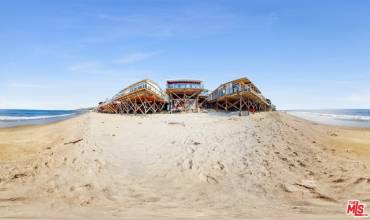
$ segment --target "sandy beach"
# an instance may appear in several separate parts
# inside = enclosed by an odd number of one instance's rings
[[[321,125],[278,112],[268,112],[240,117],[235,115],[198,113],[190,114],[158,114],[143,116],[136,116],[89,113],[70,119],[52,124],[0,129],[0,218],[23,219],[33,218],[42,219],[216,219],[348,219],[344,212],[348,199],[358,199],[370,205],[370,130]]]

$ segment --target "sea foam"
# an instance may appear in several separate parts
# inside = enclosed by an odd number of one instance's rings
[[[71,116],[75,114],[76,113],[72,113],[68,114],[55,115],[43,116],[0,116],[0,120],[7,121],[12,121],[29,120],[36,120],[52,118],[65,117]]]
[[[340,120],[359,121],[370,121],[370,116],[358,115],[353,115],[335,114],[323,113],[313,112],[297,111],[293,111],[291,112],[287,112],[293,115],[300,116],[313,116],[327,118]]]

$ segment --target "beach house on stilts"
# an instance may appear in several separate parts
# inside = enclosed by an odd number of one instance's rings
[[[218,110],[248,112],[252,112],[276,110],[276,106],[272,104],[270,100],[265,98],[257,87],[247,78],[245,77],[222,84],[210,94],[204,89],[203,82],[199,80],[184,79],[167,81],[167,87],[165,93],[160,86],[151,80],[145,79],[133,84],[122,90],[111,99],[100,103],[97,108],[97,112],[117,114],[141,114],[156,113],[165,110],[172,112],[199,112],[200,108],[207,109],[211,108]]]
[[[101,113],[109,113],[111,114],[118,113],[117,110],[118,109],[116,105],[110,100],[108,100],[104,102],[100,102],[97,108],[97,111]]]
[[[151,80],[147,79],[135,83],[122,90],[117,94],[113,97],[111,101],[102,105],[98,110],[101,109],[100,112],[112,113],[127,114],[142,114],[155,113],[159,112],[163,110],[167,101],[167,96],[160,87],[160,86]]]
[[[247,78],[243,78],[237,79],[227,83],[222,84],[209,95],[207,99],[208,105],[218,110],[233,111],[245,111],[252,112],[265,111],[269,110],[271,104],[267,102],[266,98],[262,95],[260,90]]]
[[[167,80],[167,87],[166,92],[169,97],[169,110],[172,112],[198,112],[200,107],[199,104],[199,98],[200,94],[205,90],[203,86],[202,81],[198,80],[183,79],[179,80]]]

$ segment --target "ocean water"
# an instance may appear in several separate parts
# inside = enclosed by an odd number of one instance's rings
[[[322,124],[335,125],[341,126],[356,127],[361,127],[370,128],[370,109],[332,109],[330,110],[299,110],[285,111],[289,114]]]
[[[68,118],[73,117],[80,113],[80,111],[70,110],[35,110],[13,109],[0,109],[0,127],[11,127],[25,125],[39,124],[43,124],[63,120]]]

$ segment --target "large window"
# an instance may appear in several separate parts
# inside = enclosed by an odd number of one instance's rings
[[[198,88],[202,88],[202,85],[201,84],[191,83],[177,83],[173,84],[169,84],[166,86],[170,89],[176,88],[179,89],[185,89]]]

